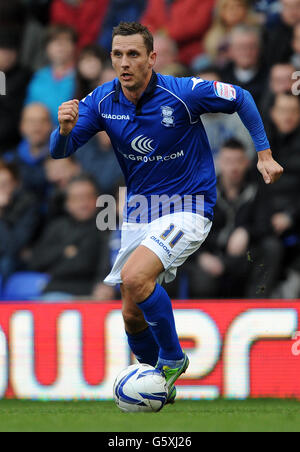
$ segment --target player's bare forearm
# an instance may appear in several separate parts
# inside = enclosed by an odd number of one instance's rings
[[[279,180],[282,175],[284,171],[283,167],[274,160],[271,149],[268,149],[258,152],[258,162],[257,167],[259,172],[261,173],[266,184],[271,184]]]

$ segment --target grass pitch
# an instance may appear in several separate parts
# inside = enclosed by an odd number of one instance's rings
[[[300,402],[293,400],[281,400],[261,399],[242,401],[219,400],[214,401],[177,401],[174,406],[166,406],[160,413],[123,413],[111,402],[38,402],[7,400],[0,401],[0,432],[145,432],[278,432],[300,432]]]

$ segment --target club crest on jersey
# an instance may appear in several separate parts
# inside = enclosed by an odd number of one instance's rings
[[[162,106],[161,108],[163,117],[162,124],[166,127],[175,127],[175,119],[173,115],[174,111],[174,109],[168,106]]]
[[[232,101],[236,99],[236,90],[232,85],[223,83],[221,82],[214,82],[214,90],[216,95],[221,98],[227,100]]]

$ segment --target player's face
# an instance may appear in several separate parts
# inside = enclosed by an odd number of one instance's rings
[[[111,59],[112,57],[112,63],[122,87],[129,91],[138,91],[144,89],[149,81],[149,74],[151,74],[156,58],[155,52],[148,53],[143,36],[139,34],[128,36],[115,36],[112,46]]]

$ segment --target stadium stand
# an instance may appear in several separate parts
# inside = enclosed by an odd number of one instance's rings
[[[49,275],[35,272],[17,272],[10,277],[4,286],[2,292],[1,300],[14,301],[32,301],[36,299],[41,296],[44,288],[49,283],[50,279]]]

